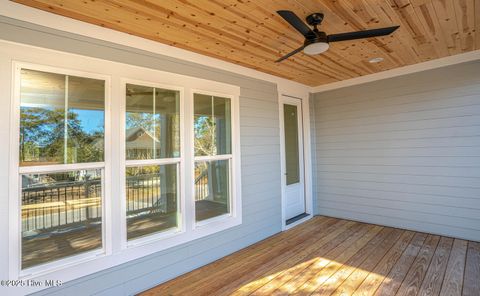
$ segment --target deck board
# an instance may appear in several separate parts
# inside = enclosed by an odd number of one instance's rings
[[[480,243],[375,225],[326,217],[314,217],[314,218],[288,231],[278,234],[196,270],[190,272],[140,294],[144,296],[161,295],[354,295],[358,296],[385,295],[480,295]]]
[[[259,255],[271,250],[272,247],[275,247],[289,241],[298,241],[298,239],[302,234],[311,232],[317,227],[328,227],[326,223],[338,222],[341,221],[322,217],[322,219],[313,219],[298,226],[300,231],[289,231],[281,233],[237,252],[198,269],[194,270],[179,277],[160,286],[156,287],[153,294],[148,294],[152,291],[147,291],[145,295],[162,295],[177,294],[178,296],[182,288],[186,286],[185,283],[192,282],[198,283],[209,275],[213,276],[220,271],[229,266],[239,265],[254,259]],[[269,241],[267,244],[261,243]]]
[[[430,296],[439,295],[446,269],[449,256],[453,242],[453,239],[451,238],[442,237],[440,240],[432,259],[430,266],[426,274],[419,292],[418,295],[421,296]]]
[[[280,263],[272,268],[263,266],[257,269],[254,273],[247,274],[243,276],[249,278],[247,285],[241,285],[245,282],[243,278],[236,282],[231,283],[218,291],[217,295],[224,295],[229,289],[234,291],[233,295],[250,295],[255,292],[260,288],[266,289],[271,288],[275,289],[278,283],[286,282],[287,279],[307,269],[313,263],[317,256],[321,256],[333,249],[339,246],[338,241],[344,240],[347,236],[352,234],[355,230],[354,224],[356,223],[352,222],[342,227],[333,230],[323,237],[313,248],[299,249],[297,254],[289,258],[282,256],[278,257]]]
[[[371,227],[366,234],[357,239],[353,243],[349,242],[349,248],[342,252],[340,256],[332,258],[324,258],[329,261],[327,265],[319,271],[310,275],[307,279],[302,279],[300,282],[298,279],[294,279],[293,283],[286,283],[295,288],[298,284],[302,285],[294,290],[295,294],[308,294],[312,293],[326,281],[334,274],[343,266],[342,262],[346,262],[352,258],[356,254],[377,234],[381,231],[382,227]]]
[[[461,296],[463,285],[464,271],[465,267],[466,259],[467,246],[468,242],[464,240],[455,239],[453,245],[449,260],[448,260],[446,273],[440,294],[442,296]]]
[[[465,268],[465,274],[463,290],[462,295],[465,296],[472,296],[479,295],[480,291],[480,243],[476,242],[469,242],[468,247],[466,263]]]
[[[428,267],[429,268],[431,260],[433,256],[439,241],[441,237],[433,235],[429,235],[426,240],[416,259],[410,268],[396,295],[400,296],[417,295],[427,271]]]
[[[331,295],[353,272],[357,268],[361,268],[363,262],[368,258],[375,255],[376,252],[381,249],[381,244],[388,238],[390,234],[393,230],[392,228],[383,228],[381,232],[380,232],[372,239],[350,259],[342,265],[340,269],[311,294],[319,296],[322,295]]]
[[[374,268],[388,252],[394,245],[404,232],[403,230],[395,229],[390,234],[374,252],[338,287],[332,295],[335,296],[348,295],[352,295],[369,274],[368,270],[373,270]]]
[[[270,281],[276,277],[281,275],[283,271],[291,266],[294,266],[293,270],[301,270],[302,266],[307,266],[311,259],[306,257],[317,252],[321,252],[335,247],[328,244],[340,234],[350,232],[350,228],[355,224],[351,222],[342,221],[338,222],[327,230],[329,233],[325,236],[314,235],[316,238],[314,242],[308,242],[302,245],[297,248],[293,248],[260,267],[255,266],[253,270],[249,272],[245,272],[241,277],[237,277],[237,279],[226,284],[223,284],[221,288],[215,291],[214,295],[220,295],[231,294],[235,291],[235,295],[249,295],[266,282]],[[248,287],[241,287],[241,289],[237,291],[238,286],[246,282],[253,284]],[[338,228],[339,223],[343,224]],[[266,274],[269,276],[264,276]]]
[[[377,296],[388,296],[395,295],[402,283],[421,248],[428,234],[420,233],[416,233],[411,243],[405,250],[401,257],[387,276],[386,276],[374,295]]]
[[[258,290],[256,294],[259,295],[267,295],[273,292],[280,294],[283,292],[292,292],[296,290],[298,286],[312,278],[317,274],[321,272],[326,268],[330,268],[331,264],[336,261],[340,261],[351,256],[356,253],[356,248],[358,248],[355,244],[366,243],[370,237],[380,230],[380,228],[374,229],[373,227],[367,228],[357,224],[354,229],[352,227],[353,232],[343,234],[336,239],[343,241],[335,247],[336,242],[332,241],[330,245],[334,247],[324,256],[318,256],[313,264],[298,274],[289,274],[288,277],[282,278],[275,282],[272,282]],[[364,237],[363,241],[358,239]]]
[[[364,272],[368,274],[364,281],[361,284],[353,293],[354,296],[368,296],[373,294],[378,288],[382,283],[385,278],[389,273],[402,255],[406,248],[410,243],[415,233],[411,231],[405,231],[401,238],[397,242],[395,246],[385,255],[377,266],[372,270],[365,270]]]

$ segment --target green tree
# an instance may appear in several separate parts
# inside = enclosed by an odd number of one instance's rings
[[[128,128],[137,127],[141,127],[146,130],[150,132],[154,131],[153,130],[154,124],[154,117],[152,113],[142,112],[127,112],[126,121],[126,127]]]
[[[21,113],[20,132],[21,136],[20,141],[20,161],[24,162],[33,161],[43,161],[62,163],[99,161],[103,160],[103,152],[102,145],[95,145],[96,140],[103,137],[103,131],[98,131],[90,135],[82,129],[81,122],[78,116],[75,112],[68,112],[67,117],[67,138],[65,135],[65,113],[63,109],[51,109],[31,107],[21,107]],[[65,138],[67,139],[67,159],[64,159]]]
[[[215,137],[216,129],[215,122],[212,117],[204,116],[197,116],[195,119],[195,140],[194,144],[195,150],[195,154],[199,156],[206,155],[216,155],[216,148]]]

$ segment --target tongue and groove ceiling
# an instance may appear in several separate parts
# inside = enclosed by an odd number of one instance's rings
[[[16,2],[57,14],[189,50],[299,82],[311,86],[317,86],[434,59],[480,49],[480,0],[260,0],[152,0],[148,1],[128,0],[17,0]],[[323,12],[326,18],[319,29],[329,34],[398,25],[402,26],[390,36],[360,40],[332,43],[328,52],[314,57],[301,53],[280,63],[274,63],[276,59],[297,48],[303,43],[303,37],[274,12],[282,9],[292,10],[303,19],[310,13]],[[370,58],[382,57],[385,61],[375,64],[369,63]]]

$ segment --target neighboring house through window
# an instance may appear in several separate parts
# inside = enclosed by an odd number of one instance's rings
[[[18,212],[13,211],[10,218],[12,233],[10,266],[12,278],[34,278],[46,273],[65,279],[72,279],[110,267],[241,224],[241,206],[238,110],[239,88],[211,81],[157,71],[159,80],[148,81],[153,70],[125,67],[134,78],[122,78],[123,73],[116,72],[109,75],[15,62],[14,104],[16,111],[12,121],[16,146],[12,147],[14,178],[12,182],[12,198],[18,201]],[[111,112],[111,103],[115,105],[122,112]]]

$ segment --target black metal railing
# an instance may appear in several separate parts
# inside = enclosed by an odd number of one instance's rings
[[[22,231],[25,232],[35,230],[50,229],[66,225],[70,225],[95,222],[100,220],[102,215],[101,198],[101,180],[93,180],[91,181],[80,181],[64,182],[53,184],[48,184],[23,188],[22,193]]]
[[[87,181],[61,182],[53,184],[42,184],[22,189],[22,231],[25,236],[35,235],[44,230],[52,231],[56,228],[76,227],[101,221],[102,213],[101,199],[102,193],[101,180]],[[162,192],[161,178],[160,174],[146,174],[139,176],[130,176],[126,178],[126,200],[127,217],[140,215],[146,212],[164,214],[177,210],[177,194]],[[195,200],[204,200],[209,194],[208,173],[206,169],[200,173],[195,180]]]
[[[195,190],[195,201],[203,200],[207,198],[209,195],[209,190],[208,173],[208,169],[203,169],[198,175],[195,179],[195,184],[194,182]]]
[[[146,211],[160,213],[165,213],[168,211],[166,194],[161,192],[161,179],[159,174],[143,174],[145,175],[127,177],[126,181],[127,211],[127,216],[134,215]],[[176,203],[176,200],[172,200],[168,202]]]

